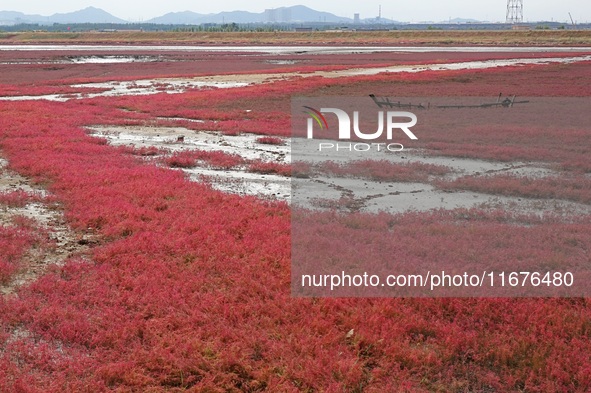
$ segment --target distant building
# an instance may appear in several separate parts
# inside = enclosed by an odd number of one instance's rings
[[[267,23],[288,23],[292,21],[291,13],[291,9],[287,8],[279,8],[277,9],[265,9],[264,13],[265,13]]]
[[[264,14],[265,12],[266,21],[269,23],[276,23],[277,21],[277,9],[265,9]]]
[[[525,25],[519,25],[515,24],[511,26],[512,31],[513,30],[531,30],[531,26]]]
[[[354,16],[354,23],[356,24],[360,24],[360,15],[359,13],[355,13]]]

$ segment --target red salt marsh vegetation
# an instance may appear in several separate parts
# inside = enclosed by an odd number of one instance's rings
[[[580,175],[563,175],[546,177],[541,179],[533,177],[510,175],[496,175],[480,177],[465,177],[449,182],[439,182],[439,186],[446,189],[458,189],[471,190],[501,195],[524,196],[522,197],[549,199],[560,199],[569,200],[586,204],[591,204],[591,178]]]
[[[19,267],[19,262],[26,250],[32,246],[33,237],[31,235],[26,229],[21,226],[3,226],[0,230],[0,249],[2,250],[0,256],[0,283],[7,284],[10,280],[15,271],[17,271]]]
[[[117,51],[93,50],[93,51],[63,50],[50,51],[30,50],[17,51],[0,50],[0,95],[12,95],[21,90],[23,94],[33,95],[55,93],[68,89],[70,84],[119,80],[120,81],[143,79],[210,75],[213,69],[217,75],[230,74],[308,72],[319,70],[335,70],[360,67],[379,67],[386,66],[511,59],[516,58],[549,58],[564,57],[566,53],[522,52],[501,53],[489,52],[399,52],[333,54],[311,53],[266,54],[246,52],[239,52],[240,62],[234,60],[238,52],[162,51],[145,49],[124,53]],[[568,52],[566,56],[574,56],[587,53],[588,52]],[[108,62],[109,58],[114,59],[128,59],[122,62]],[[105,62],[82,63],[90,59],[97,59]],[[144,58],[151,61],[139,61]]]
[[[498,96],[500,85],[504,92],[526,97],[589,97],[590,63],[505,68],[482,71],[453,71],[340,78],[303,78],[233,89],[194,90],[181,94],[87,99],[65,102],[4,102],[0,107],[0,151],[11,169],[49,190],[75,234],[95,239],[86,258],[74,257],[0,299],[0,392],[197,391],[242,391],[445,392],[478,391],[585,392],[591,388],[591,306],[586,298],[530,298],[358,299],[292,298],[290,294],[291,208],[285,203],[227,194],[189,180],[180,172],[143,160],[160,152],[153,149],[124,149],[88,135],[84,128],[93,125],[151,125],[167,123],[159,117],[180,117],[205,121],[184,124],[194,130],[216,130],[230,133],[251,132],[270,137],[289,136],[290,97],[296,95],[375,94],[385,96]],[[588,265],[591,240],[587,217],[519,215],[509,211],[477,209],[381,216],[370,225],[393,227],[399,262],[435,258],[485,264],[487,256],[510,268],[516,261],[543,266]],[[588,169],[585,158],[589,145],[588,130],[544,130],[544,138],[517,137],[517,143],[501,129],[487,128],[484,134],[463,127],[455,133],[423,134],[419,142],[427,155],[466,156],[488,160],[540,160],[551,168],[582,177]],[[12,245],[0,253],[7,267],[17,266],[32,239],[18,227],[2,227],[0,242]],[[226,155],[179,152],[171,166],[193,165],[198,159],[228,166]],[[442,168],[417,165],[409,167],[408,179],[443,175]],[[557,192],[540,197],[561,197],[565,184],[541,185]],[[509,183],[512,194],[528,197],[528,189]],[[576,200],[588,204],[589,189],[581,188]],[[491,192],[485,176],[473,182]],[[505,151],[498,159],[490,150],[500,144]],[[9,205],[18,195],[8,194],[0,203]],[[329,223],[335,234],[341,233],[338,220]],[[363,215],[352,217],[371,230]],[[459,180],[455,187],[471,188]],[[557,138],[562,144],[551,148]]]

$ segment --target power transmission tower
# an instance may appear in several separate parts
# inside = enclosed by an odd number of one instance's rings
[[[523,22],[523,0],[508,0],[507,2],[506,23],[510,23],[514,24]]]

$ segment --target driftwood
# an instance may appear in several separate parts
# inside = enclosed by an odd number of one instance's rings
[[[501,92],[496,101],[497,102],[466,105],[431,105],[431,103],[421,103],[419,104],[405,103],[398,101],[392,101],[389,97],[379,98],[372,94],[369,95],[379,108],[414,109],[426,109],[437,108],[441,109],[454,108],[480,108],[503,107],[508,108],[512,107],[516,104],[530,103],[526,100],[522,101],[516,101],[516,96],[507,97],[503,99]]]

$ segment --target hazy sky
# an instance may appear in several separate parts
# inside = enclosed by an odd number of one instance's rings
[[[248,2],[232,0],[208,2],[201,2],[184,0],[150,1],[123,0],[60,0],[55,2],[44,0],[0,0],[0,10],[19,11],[32,14],[50,15],[57,12],[69,12],[92,6],[102,9],[120,18],[133,21],[141,21],[170,12],[189,10],[200,13],[211,13],[223,11],[241,10],[260,12],[267,8],[274,8],[299,4],[306,5],[317,10],[331,12],[338,15],[352,18],[354,13],[359,12],[362,18],[378,16],[378,6],[382,3],[382,16],[401,21],[439,21],[457,17],[493,21],[505,21],[506,0],[429,0],[399,1],[367,0],[360,2],[347,2],[340,0],[315,1],[297,0],[256,0]],[[568,12],[572,13],[574,19],[579,22],[591,21],[591,0],[524,0],[524,18],[528,21],[547,20],[564,21],[568,20]]]

